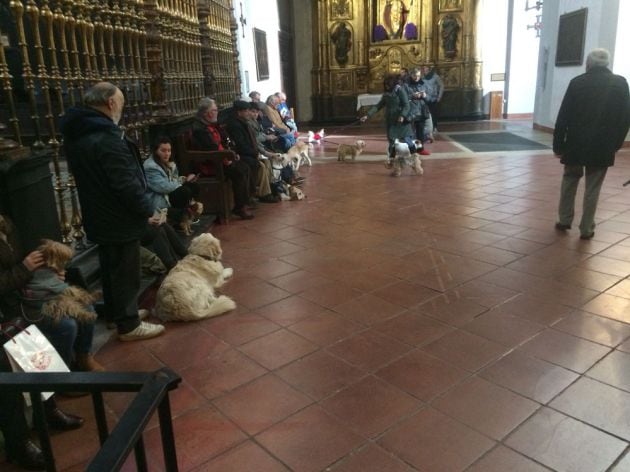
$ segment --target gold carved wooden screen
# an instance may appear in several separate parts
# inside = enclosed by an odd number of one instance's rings
[[[124,91],[126,102],[122,123],[128,134],[136,139],[144,151],[148,151],[149,127],[192,116],[201,97],[214,96],[220,104],[227,104],[239,93],[238,64],[233,36],[235,29],[231,0],[0,0],[0,125],[7,125],[7,141],[0,136],[0,157],[22,158],[30,150],[51,152],[58,212],[64,241],[81,240],[83,235],[73,176],[66,169],[59,132],[59,121],[68,107],[81,104],[85,90],[98,81],[110,81]]]

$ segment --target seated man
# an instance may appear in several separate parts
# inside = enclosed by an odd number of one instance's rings
[[[218,108],[215,101],[209,98],[203,98],[198,105],[197,116],[193,125],[192,141],[194,149],[204,151],[220,151],[228,149],[228,138],[218,123]],[[246,206],[250,199],[250,175],[250,167],[238,158],[232,160],[224,160],[223,165],[225,175],[229,178],[232,183],[235,205],[233,213],[243,219],[250,219],[254,216],[248,211]]]
[[[255,191],[260,201],[266,203],[274,203],[279,200],[273,196],[270,186],[270,173],[266,167],[261,162],[256,136],[251,127],[249,122],[252,117],[250,103],[242,100],[236,100],[233,104],[234,116],[228,121],[227,128],[228,133],[241,160],[245,162],[250,168],[251,175],[256,177],[257,187],[250,182],[250,189]]]
[[[263,111],[273,125],[273,129],[277,135],[285,139],[290,147],[296,143],[296,139],[293,133],[290,129],[284,122],[277,109],[280,100],[274,95],[270,95],[266,101],[267,108]]]
[[[286,95],[282,92],[278,92],[274,95],[278,98],[278,104],[276,108],[281,117],[283,121],[289,128],[293,133],[295,137],[298,130],[297,126],[286,101]]]

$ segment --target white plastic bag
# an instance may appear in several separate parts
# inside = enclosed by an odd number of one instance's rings
[[[4,349],[10,362],[14,372],[69,372],[70,370],[56,350],[48,340],[35,325],[30,325],[18,334],[4,344]],[[47,400],[55,392],[42,392],[42,396],[43,400]]]

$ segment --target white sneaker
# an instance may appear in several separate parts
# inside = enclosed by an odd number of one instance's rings
[[[138,312],[138,316],[140,321],[144,320],[145,319],[151,315],[151,311],[147,309],[139,309]],[[112,330],[117,328],[116,323],[112,321],[108,321],[106,325],[107,329]]]
[[[163,325],[154,324],[142,321],[141,321],[140,325],[130,332],[123,334],[118,334],[118,339],[121,341],[132,341],[152,338],[158,336],[163,333],[165,329]]]

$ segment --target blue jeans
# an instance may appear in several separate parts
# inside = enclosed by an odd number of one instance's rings
[[[92,345],[94,326],[94,322],[78,322],[75,318],[63,317],[58,321],[45,316],[42,320],[37,322],[37,326],[50,342],[60,355],[66,364],[70,367],[73,361],[75,352],[79,354],[86,354],[90,353]]]

